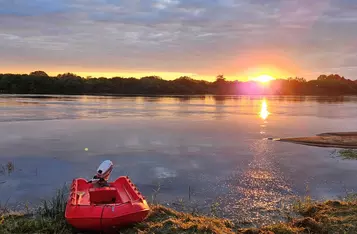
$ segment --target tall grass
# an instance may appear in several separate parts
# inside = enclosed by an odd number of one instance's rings
[[[46,217],[54,219],[62,219],[64,216],[66,205],[67,200],[69,192],[69,190],[67,186],[63,186],[63,188],[58,190],[53,198],[49,200],[44,200],[41,207],[39,208],[38,212],[42,217]]]
[[[0,221],[2,222],[0,226],[0,234],[21,233],[34,233],[45,234],[49,233],[58,234],[66,234],[73,233],[72,229],[67,223],[65,219],[64,215],[68,192],[68,189],[65,185],[63,188],[58,190],[53,198],[47,201],[43,201],[43,202],[37,211],[33,213],[18,213],[8,212],[0,216]]]

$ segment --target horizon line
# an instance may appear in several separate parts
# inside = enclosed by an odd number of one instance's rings
[[[15,73],[11,72],[0,72],[0,74],[25,75],[30,75],[30,73],[37,71],[42,71],[46,73],[50,77],[55,77],[59,75],[70,73],[85,79],[96,78],[104,78],[108,79],[117,78],[134,78],[139,79],[147,77],[158,77],[162,79],[167,81],[174,80],[184,77],[190,78],[194,80],[201,81],[214,82],[218,76],[222,75],[227,81],[231,81],[246,82],[255,81],[253,77],[249,77],[245,76],[244,79],[239,79],[243,77],[229,75],[225,76],[224,74],[220,73],[214,76],[208,75],[201,75],[193,73],[168,72],[47,72],[43,70],[33,70],[35,71]],[[274,80],[285,80],[291,78],[304,78],[306,81],[315,80],[321,75],[338,75],[347,79],[349,79],[336,73],[324,73],[326,74],[321,73],[320,75],[312,79],[305,78],[304,76],[300,76],[294,75],[295,76],[278,77],[274,77]],[[163,76],[166,74],[171,74],[171,77]]]

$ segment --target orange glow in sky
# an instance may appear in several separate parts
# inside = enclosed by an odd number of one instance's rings
[[[186,68],[182,70],[179,66],[176,70],[156,68],[152,70],[140,69],[136,70],[132,69],[110,68],[106,68],[100,65],[91,67],[74,65],[69,65],[65,66],[61,64],[34,64],[30,63],[4,66],[0,66],[0,73],[19,73],[28,74],[33,71],[42,70],[51,76],[55,76],[62,73],[71,72],[83,77],[104,77],[108,78],[117,77],[131,77],[140,78],[146,76],[159,76],[166,80],[172,80],[183,76],[187,76],[198,80],[215,81],[217,74],[223,74],[227,80],[237,80],[242,81],[257,80],[263,83],[274,79],[285,78],[299,75],[304,70],[299,68],[289,56],[276,50],[251,50],[246,52],[222,63],[217,63],[212,66],[208,63],[207,66]]]
[[[277,49],[272,50],[266,49],[255,50],[247,51],[239,56],[237,58],[229,68],[231,71],[235,70],[235,74],[238,79],[244,81],[250,80],[254,80],[260,77],[259,79],[272,79],[267,77],[268,76],[275,78],[275,79],[284,78],[295,76],[304,72],[303,68],[297,65],[296,61],[283,51],[280,51]],[[260,76],[264,76],[263,78]]]
[[[261,75],[254,78],[251,80],[257,81],[263,83],[267,83],[275,79],[275,78],[269,75],[264,75],[266,74],[262,75]]]
[[[0,69],[0,73],[17,73],[28,74],[33,71],[40,70],[44,71],[51,76],[55,76],[59,74],[70,72],[83,77],[104,77],[108,78],[117,77],[131,77],[140,78],[146,76],[158,76],[166,80],[173,80],[182,76],[187,76],[197,80],[215,81],[216,77],[220,72],[208,74],[206,73],[189,73],[185,72],[149,71],[100,71],[104,69],[98,69],[98,71],[92,68],[93,69],[88,70],[72,68],[48,69],[45,67],[34,67],[32,68],[2,69]],[[235,80],[244,81],[255,80],[264,83],[279,77],[284,78],[289,77],[289,74],[283,75],[286,73],[271,69],[257,69],[257,72],[242,72],[234,74],[227,73],[223,73],[224,77],[228,80]]]

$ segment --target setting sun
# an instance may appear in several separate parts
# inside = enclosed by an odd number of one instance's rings
[[[268,82],[275,79],[275,78],[269,75],[261,75],[257,77],[252,80],[257,81],[264,83],[267,83]]]

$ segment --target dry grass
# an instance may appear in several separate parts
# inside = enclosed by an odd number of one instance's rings
[[[138,233],[145,234],[154,233],[158,234],[181,233],[217,233],[228,234],[235,233],[233,229],[234,226],[233,223],[228,220],[216,218],[201,216],[197,216],[185,213],[175,211],[175,210],[159,205],[155,205],[151,207],[152,211],[148,219],[144,223],[139,224],[132,228],[124,230],[122,233]]]
[[[345,199],[338,201],[314,202],[308,196],[295,203],[293,210],[302,216],[297,219],[292,219],[286,223],[281,223],[259,228],[240,228],[228,220],[179,212],[161,205],[152,205],[150,214],[147,220],[143,222],[119,231],[116,233],[129,234],[133,233],[146,234],[154,233],[157,234],[182,233],[186,234],[193,233],[206,233],[229,234],[233,233],[242,234],[298,234],[303,233],[310,234],[314,233],[319,234],[348,234],[357,233],[357,196],[351,195]],[[54,198],[49,202],[44,203],[42,207],[38,211],[33,214],[22,214],[8,213],[0,216],[0,233],[5,234],[15,233],[62,234],[78,233],[66,223],[64,216],[64,212],[66,196],[64,190],[60,190]]]
[[[298,212],[305,217],[300,220],[295,221],[295,226],[301,226],[312,233],[337,233],[348,234],[357,233],[357,200],[348,199],[347,201],[328,201],[321,203],[312,203],[309,205],[301,207]]]

